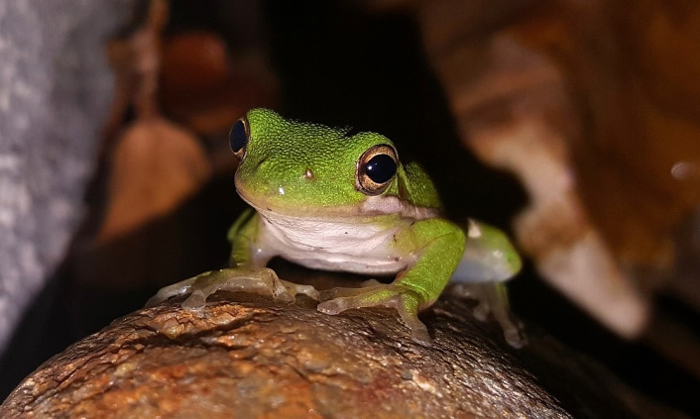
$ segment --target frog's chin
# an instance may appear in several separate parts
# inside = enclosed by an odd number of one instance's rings
[[[295,217],[311,219],[375,218],[385,216],[395,216],[415,220],[420,220],[439,217],[439,211],[435,208],[419,207],[394,196],[368,196],[363,202],[351,205],[326,207],[306,206],[302,205],[288,206],[274,204],[262,196],[253,196],[246,192],[243,188],[237,187],[237,192],[242,199],[261,214],[277,214],[289,217]]]

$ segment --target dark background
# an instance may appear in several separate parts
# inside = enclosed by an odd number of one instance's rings
[[[527,203],[527,196],[517,180],[508,175],[485,167],[462,145],[443,92],[425,57],[417,24],[408,13],[381,14],[364,11],[349,2],[313,1],[298,2],[266,1],[261,9],[270,64],[280,83],[277,111],[286,116],[333,125],[348,125],[385,134],[396,143],[403,160],[416,159],[433,175],[449,215],[458,219],[468,215],[507,229],[512,216]],[[612,334],[543,283],[528,263],[523,273],[509,285],[514,311],[532,327],[541,328],[573,348],[595,358],[640,392],[691,414],[700,414],[697,397],[700,392],[698,380],[642,343],[627,342]],[[151,286],[118,293],[84,287],[73,280],[75,261],[70,254],[26,315],[9,348],[0,361],[0,398],[4,399],[20,380],[44,361],[73,342],[107,325],[114,318],[139,308],[158,288]],[[130,243],[161,237],[173,237],[179,245],[177,262],[164,256],[152,266],[164,266],[171,282],[226,264],[228,249],[224,234],[242,206],[233,189],[232,178],[229,174],[215,178],[206,188],[170,216],[150,224],[124,241]],[[242,48],[239,34],[246,28],[231,28],[230,20],[240,21],[222,12],[224,1],[201,2],[173,0],[168,33],[200,28],[219,33],[232,48]],[[699,325],[698,316],[672,299],[660,299],[659,304],[691,325]],[[97,217],[101,186],[108,171],[98,171],[87,199]],[[74,240],[73,249],[83,236],[94,230],[94,220],[88,218]]]

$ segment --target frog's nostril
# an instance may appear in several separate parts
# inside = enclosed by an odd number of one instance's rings
[[[308,180],[312,180],[314,177],[314,175],[311,169],[310,168],[306,168],[305,172],[303,177]]]

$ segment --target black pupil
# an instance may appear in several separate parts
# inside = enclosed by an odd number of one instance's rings
[[[380,154],[375,156],[366,163],[365,168],[365,172],[371,180],[377,183],[382,184],[390,180],[396,172],[397,168],[395,161],[388,155],[384,154]]]
[[[230,146],[233,152],[238,152],[244,148],[246,144],[247,140],[247,136],[244,124],[242,121],[237,121],[232,128],[230,132],[229,137]]]

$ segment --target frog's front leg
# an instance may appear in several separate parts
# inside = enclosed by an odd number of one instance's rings
[[[359,288],[337,288],[320,293],[321,300],[327,300],[318,305],[318,310],[328,314],[337,314],[348,309],[377,306],[386,306],[396,308],[401,318],[411,331],[412,337],[415,341],[428,345],[431,340],[425,326],[418,318],[418,312],[435,302],[445,287],[462,256],[465,244],[465,235],[459,227],[443,219],[430,219],[416,222],[396,233],[394,247],[396,251],[415,256],[416,260],[390,284],[375,285]]]
[[[148,301],[147,306],[152,306],[173,297],[190,294],[182,304],[182,308],[193,309],[199,309],[205,306],[208,297],[220,290],[236,292],[245,292],[272,296],[274,300],[288,303],[294,301],[297,294],[304,294],[314,299],[318,299],[318,293],[313,286],[296,284],[280,279],[273,270],[264,267],[274,254],[268,249],[263,248],[259,234],[258,215],[250,208],[241,215],[231,228],[228,235],[233,247],[231,258],[231,267],[207,272],[163,288],[159,290],[157,294]]]

